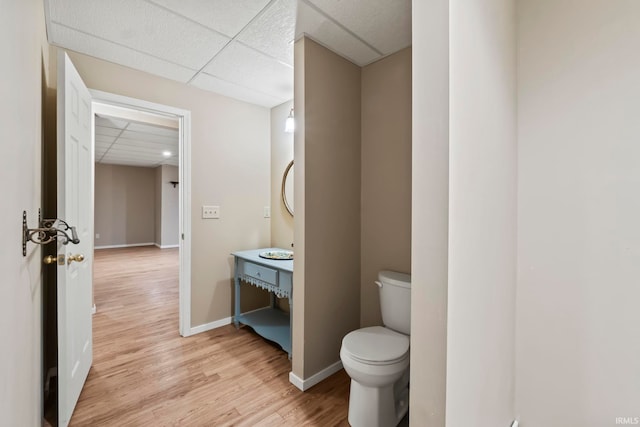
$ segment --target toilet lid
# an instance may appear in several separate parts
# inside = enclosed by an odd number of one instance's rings
[[[364,328],[351,332],[344,337],[342,343],[343,349],[349,353],[355,359],[374,364],[378,363],[392,363],[405,357],[409,350],[410,341],[408,336],[396,332],[380,326]]]

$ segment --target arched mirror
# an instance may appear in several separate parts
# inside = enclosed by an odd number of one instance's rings
[[[281,190],[283,202],[287,210],[292,217],[294,214],[294,193],[293,189],[294,173],[294,161],[292,160],[288,165],[285,170],[283,175],[282,184],[282,190]]]

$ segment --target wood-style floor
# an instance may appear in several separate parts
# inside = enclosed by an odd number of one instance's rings
[[[93,318],[93,365],[71,421],[74,426],[347,426],[349,377],[341,371],[304,393],[288,382],[290,363],[286,353],[245,327],[237,330],[231,325],[185,338],[178,336],[178,249],[160,249],[153,247],[98,250],[95,254],[94,277],[97,312]]]

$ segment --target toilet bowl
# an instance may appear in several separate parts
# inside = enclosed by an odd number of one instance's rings
[[[355,427],[362,426],[381,427],[396,426],[406,413],[408,406],[408,376],[409,358],[409,337],[383,327],[370,327],[351,332],[343,340],[340,356],[345,370],[352,379],[351,383],[349,403],[349,423]]]
[[[410,341],[409,337],[410,327],[410,276],[405,274],[381,270],[377,284],[380,289],[381,303],[384,326],[375,326],[352,331],[343,338],[340,356],[345,370],[351,379],[348,420],[352,427],[395,427],[408,411]]]

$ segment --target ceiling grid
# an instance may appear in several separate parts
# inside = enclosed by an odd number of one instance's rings
[[[293,99],[293,41],[305,35],[360,66],[365,66],[411,45],[411,0],[100,0],[44,0],[48,41],[54,45],[250,103],[271,108]],[[96,136],[96,150],[109,142],[114,144],[113,153],[104,151],[102,161],[115,160],[117,154],[132,144],[122,137],[113,140],[107,125],[101,131],[108,134]],[[139,158],[141,154],[132,151],[132,157]]]

